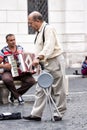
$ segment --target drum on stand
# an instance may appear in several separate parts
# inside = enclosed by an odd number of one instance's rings
[[[40,74],[37,81],[39,86],[42,88],[47,97],[50,109],[51,114],[51,118],[53,122],[54,120],[54,118],[53,117],[51,104],[53,104],[53,105],[55,108],[59,116],[61,117],[61,116],[60,112],[59,112],[57,107],[51,95],[51,89],[54,79],[52,75],[46,72],[44,72]]]

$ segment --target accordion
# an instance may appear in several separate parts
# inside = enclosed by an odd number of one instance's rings
[[[27,74],[27,73],[32,74],[36,73],[36,69],[34,69],[33,65],[32,67],[32,62],[35,57],[35,54],[31,53],[25,53],[23,54],[19,54],[11,55],[7,56],[8,60],[11,65],[11,72],[13,77],[17,77],[23,75],[24,73]]]

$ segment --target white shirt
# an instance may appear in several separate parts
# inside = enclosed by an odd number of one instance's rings
[[[58,37],[56,31],[53,27],[49,25],[45,22],[43,22],[39,30],[39,33],[36,39],[35,45],[36,47],[35,46],[36,50],[36,54],[37,56],[42,55],[44,55],[45,59],[46,61],[46,59],[50,59],[55,57],[59,55],[63,52],[61,46],[58,41]],[[45,28],[44,34],[45,40],[44,44],[43,42],[43,32],[44,26]],[[45,26],[46,25],[46,28]]]

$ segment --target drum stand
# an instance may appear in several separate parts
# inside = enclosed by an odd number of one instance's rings
[[[51,114],[51,120],[54,121],[54,117],[52,111],[52,105],[53,105],[58,114],[59,117],[61,117],[61,116],[60,112],[59,112],[57,107],[51,95],[51,87],[53,82],[53,78],[51,74],[47,73],[44,73],[40,74],[40,75],[38,79],[38,83],[41,88],[43,88],[43,90],[47,98],[47,102],[49,106]]]
[[[42,90],[44,91],[44,92],[47,98],[47,103],[48,103],[51,115],[51,120],[54,121],[54,118],[52,110],[52,105],[53,105],[58,114],[59,117],[61,117],[61,116],[60,112],[59,112],[57,107],[50,93],[51,92],[51,88],[47,88]]]

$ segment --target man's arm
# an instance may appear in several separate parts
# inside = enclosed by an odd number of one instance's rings
[[[11,65],[9,63],[3,64],[3,60],[4,59],[0,58],[0,68],[7,69],[7,70],[11,70]]]

